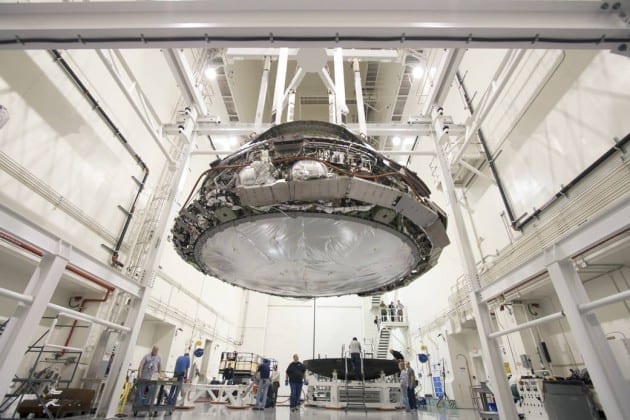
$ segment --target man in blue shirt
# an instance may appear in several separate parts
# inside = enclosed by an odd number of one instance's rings
[[[185,378],[186,378],[188,370],[190,366],[190,361],[189,354],[185,352],[185,354],[177,358],[174,370],[174,378],[178,383],[171,385],[168,401],[168,405],[175,405],[180,390]]]
[[[266,406],[267,395],[270,383],[270,364],[268,359],[263,359],[261,364],[258,366],[257,373],[258,378],[256,398],[256,405],[253,410],[264,410],[265,404]]]

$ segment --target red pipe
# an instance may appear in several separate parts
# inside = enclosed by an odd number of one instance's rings
[[[93,298],[82,298],[78,311],[82,312],[87,302],[97,302],[101,303],[107,301],[110,295],[115,289],[114,287],[106,283],[102,280],[70,264],[67,264],[66,269],[84,279],[106,289],[105,297],[99,299]],[[24,242],[4,232],[0,231],[0,237],[8,242],[28,251],[40,257],[44,255],[43,251],[34,246]],[[74,320],[64,346],[68,346],[71,339],[76,328],[78,321]],[[65,352],[65,349],[62,349],[58,356],[62,356]]]

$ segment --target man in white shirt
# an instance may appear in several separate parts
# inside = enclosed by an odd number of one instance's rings
[[[161,366],[161,358],[158,354],[159,348],[154,345],[151,352],[143,357],[138,368],[138,380],[157,380],[159,375],[162,371]],[[138,401],[146,405],[150,404],[149,400],[152,393],[152,385],[143,385],[141,384],[138,389],[137,396]]]
[[[354,378],[357,380],[362,380],[361,369],[361,346],[356,337],[354,337],[349,345],[349,350],[351,358],[352,368],[353,366]]]

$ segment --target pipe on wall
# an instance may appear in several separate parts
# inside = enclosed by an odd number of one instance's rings
[[[103,298],[83,298],[79,306],[78,311],[81,312],[85,309],[85,304],[91,302],[97,302],[101,303],[107,301],[110,295],[115,289],[114,287],[106,283],[102,280],[70,264],[67,264],[66,269],[82,278],[107,290]],[[0,238],[1,238],[14,245],[42,258],[45,253],[38,248],[20,240],[4,232],[0,232]],[[67,347],[77,327],[78,320],[75,319],[73,322],[67,338],[63,346],[63,347]],[[62,348],[61,352],[57,355],[60,357],[65,353],[65,348]]]
[[[107,126],[108,126],[115,136],[140,167],[144,174],[142,180],[139,184],[138,189],[129,210],[125,212],[126,216],[122,229],[112,252],[111,265],[117,267],[123,267],[123,263],[119,262],[119,253],[135,211],[135,207],[139,197],[145,186],[150,171],[146,164],[131,146],[125,137],[100,105],[96,99],[88,89],[65,59],[61,55],[58,50],[52,49],[50,53],[55,61],[78,89]]]
[[[502,181],[494,163],[494,159],[487,144],[485,136],[481,128],[479,128],[477,132],[483,152],[488,163],[490,169],[495,180],[503,203],[510,221],[512,227],[514,230],[516,221],[513,210],[508,198]],[[458,69],[456,73],[456,80],[460,87],[467,107],[471,114],[474,114],[474,110],[472,101],[469,95],[462,76]]]

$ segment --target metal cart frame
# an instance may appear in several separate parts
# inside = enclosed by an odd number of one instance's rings
[[[174,410],[176,401],[168,402],[168,392],[174,387],[180,386],[176,380],[150,380],[138,379],[136,382],[136,396],[132,407],[133,415],[137,416],[139,412],[146,412],[156,417],[158,412],[165,412],[170,416]]]

